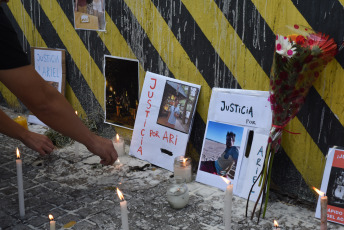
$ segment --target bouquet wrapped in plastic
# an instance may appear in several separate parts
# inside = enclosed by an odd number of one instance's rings
[[[270,77],[270,101],[272,112],[272,126],[270,131],[263,170],[260,174],[259,183],[261,189],[252,214],[252,219],[257,205],[262,196],[265,201],[263,216],[265,216],[266,209],[269,193],[271,171],[274,155],[279,149],[281,141],[282,133],[286,125],[296,116],[304,102],[309,90],[314,82],[328,63],[333,59],[337,52],[337,44],[326,35],[298,25],[287,26],[278,32],[279,33],[276,37],[275,51],[273,61]],[[262,209],[260,208],[258,217],[258,221]]]

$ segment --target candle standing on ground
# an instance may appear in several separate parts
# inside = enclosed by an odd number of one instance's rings
[[[49,214],[50,224],[50,230],[55,230],[56,226],[56,221],[54,221],[53,215]]]
[[[116,149],[118,156],[123,156],[125,155],[124,146],[124,142],[123,138],[119,137],[118,133],[117,135],[116,133],[116,138],[113,139],[113,144],[115,149]]]
[[[25,210],[24,197],[23,184],[22,167],[22,161],[20,158],[20,153],[18,147],[16,150],[16,155],[17,157],[16,162],[17,176],[18,192],[19,206],[19,210],[20,216],[22,219],[25,215]]]
[[[75,140],[74,147],[74,151],[77,155],[79,153],[80,145],[80,143],[76,141]],[[78,113],[76,110],[75,113],[79,118]]]
[[[233,184],[231,184],[230,180],[227,179],[223,177],[222,178],[226,183],[227,185],[225,193],[224,202],[224,217],[223,215],[224,220],[225,230],[230,230],[231,228],[231,224],[232,206],[233,188]]]
[[[127,203],[124,199],[124,197],[121,191],[117,188],[117,192],[119,199],[120,197],[121,203],[120,201],[121,212],[122,228],[124,230],[129,230],[128,218]]]
[[[276,230],[280,230],[278,223],[275,219],[274,221],[274,229]]]
[[[174,176],[176,177],[180,177],[184,178],[186,183],[191,182],[192,178],[192,170],[191,159],[189,158],[184,158],[184,156],[179,156],[175,158],[174,163]]]
[[[328,199],[326,195],[325,197],[325,193],[319,190],[314,187],[312,188],[321,196],[320,200],[321,208],[320,213],[321,211],[321,223],[320,230],[327,230],[327,209]]]
[[[28,130],[28,125],[27,120],[25,116],[19,116],[13,119],[16,123],[17,123],[23,127],[27,130]]]

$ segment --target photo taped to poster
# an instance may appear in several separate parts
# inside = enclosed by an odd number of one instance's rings
[[[105,122],[114,125],[130,129],[133,129],[136,117],[139,99],[139,62],[135,59],[129,59],[105,55],[104,57],[105,61],[104,60],[105,68],[104,66],[105,86]]]
[[[196,108],[196,104],[198,95],[198,88],[176,82],[170,81],[166,81],[157,121],[157,125],[158,124],[177,130],[184,133],[189,133],[191,124],[192,124],[194,113]]]
[[[106,23],[105,18],[105,0],[73,0],[74,8],[74,19],[75,29],[93,30],[104,31],[105,31],[105,27]]]

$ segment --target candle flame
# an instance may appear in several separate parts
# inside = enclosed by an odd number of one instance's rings
[[[75,111],[75,114],[78,115],[78,113],[79,112]]]
[[[20,153],[18,148],[16,148],[16,153],[17,159],[20,159]]]
[[[221,177],[225,183],[230,184],[231,181],[226,178],[221,176]]]
[[[119,136],[120,135],[116,134],[116,140],[119,141]]]
[[[117,188],[117,192],[118,196],[122,202],[123,199],[124,201],[124,197],[121,191]]]
[[[186,162],[188,158],[183,158],[183,166],[185,167],[186,166]]]
[[[52,214],[49,214],[49,218],[52,222],[54,219],[54,218]]]
[[[274,222],[274,227],[278,228],[277,227],[279,226],[277,221],[275,219]]]
[[[314,187],[313,188],[320,196],[324,196],[325,194],[325,193],[321,191]]]

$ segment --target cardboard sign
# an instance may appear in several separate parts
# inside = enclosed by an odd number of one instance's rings
[[[269,132],[271,126],[272,116],[270,105],[268,98],[270,92],[230,89],[225,89],[213,88],[212,94],[209,107],[207,127],[200,160],[196,181],[214,186],[224,190],[227,186],[221,178],[223,176],[228,178],[234,186],[234,194],[247,199],[250,190],[253,184],[257,179],[259,174],[262,169],[265,155]],[[256,201],[259,189],[257,182],[252,191],[250,199]],[[216,132],[217,136],[211,134]]]
[[[320,191],[325,192],[325,194],[328,198],[327,215],[327,220],[335,223],[344,224],[344,148],[334,147],[330,148],[328,153],[322,182]],[[319,197],[316,210],[315,217],[320,219],[320,197]]]
[[[188,139],[190,134],[199,93],[200,89],[199,85],[192,84],[149,72],[147,72],[143,86],[135,122],[129,154],[138,158],[142,159],[169,170],[173,172],[173,166],[174,158],[185,154]]]
[[[64,95],[65,89],[66,70],[65,69],[65,50],[61,50],[44,48],[37,48],[31,47],[31,64],[34,65],[35,69],[40,75],[41,77],[55,88]],[[37,124],[46,125],[41,122],[38,118],[32,115],[29,115],[28,122]]]

